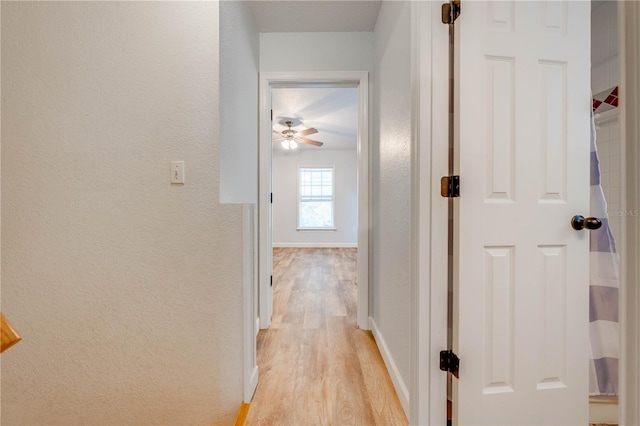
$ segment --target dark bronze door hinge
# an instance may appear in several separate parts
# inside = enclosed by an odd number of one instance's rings
[[[459,366],[460,360],[455,353],[451,350],[444,350],[440,352],[440,370],[452,373],[456,378],[459,378]]]
[[[460,14],[461,9],[460,0],[456,0],[443,4],[441,9],[442,13],[442,20],[443,24],[453,24]]]
[[[454,198],[460,196],[460,178],[457,174],[452,176],[446,176],[441,178],[441,196],[447,198]]]

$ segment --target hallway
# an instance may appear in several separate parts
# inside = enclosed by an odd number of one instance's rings
[[[258,334],[258,360],[260,379],[246,425],[348,425],[353,424],[376,425],[407,425],[407,421],[371,332],[359,330],[356,326],[356,249],[322,249],[276,248],[274,252],[274,309],[271,328]]]

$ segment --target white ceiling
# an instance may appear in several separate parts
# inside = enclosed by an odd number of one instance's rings
[[[248,3],[260,32],[348,32],[373,31],[377,19],[381,1],[363,0],[291,0],[287,1],[277,0],[255,0]]]
[[[312,127],[317,129],[318,133],[309,136],[307,138],[325,143],[321,148],[304,144],[299,145],[300,149],[356,149],[358,121],[358,88],[273,88],[272,93],[272,105],[274,116],[274,130],[281,131],[287,128],[284,122],[293,119],[294,123],[293,129],[299,131]],[[279,143],[274,143],[274,149],[283,149]]]

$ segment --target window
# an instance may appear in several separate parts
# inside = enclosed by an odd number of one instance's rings
[[[303,229],[330,229],[334,228],[334,167],[299,167],[299,197],[298,228]]]

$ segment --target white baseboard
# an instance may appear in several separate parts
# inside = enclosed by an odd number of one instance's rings
[[[595,397],[591,396],[589,399],[589,423],[619,424],[619,412],[618,397]]]
[[[393,384],[407,418],[409,418],[409,401],[410,401],[408,389],[400,374],[396,364],[392,357],[386,342],[372,317],[369,317],[369,322],[373,335],[381,354],[386,367],[390,375]]]
[[[258,381],[258,368],[256,365],[252,370],[250,375],[248,389],[245,389],[244,400],[245,403],[250,403],[257,387]]]
[[[273,248],[357,248],[357,243],[273,243]]]

